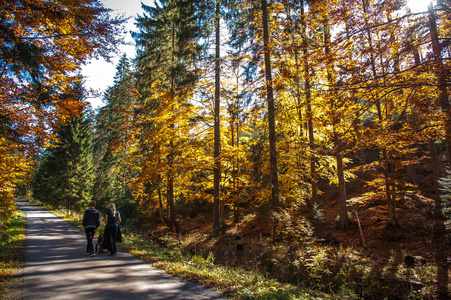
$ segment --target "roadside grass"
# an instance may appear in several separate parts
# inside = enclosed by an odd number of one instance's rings
[[[332,299],[330,295],[312,290],[305,290],[290,284],[284,284],[269,278],[256,271],[250,272],[239,268],[214,264],[214,257],[211,253],[206,257],[184,253],[178,245],[178,240],[167,236],[165,238],[165,246],[163,247],[156,243],[145,240],[140,235],[129,234],[121,245],[121,249],[163,270],[172,275],[192,281],[214,288],[235,299],[285,299],[289,300],[302,299]]]
[[[22,299],[23,275],[23,261],[25,241],[25,231],[26,223],[24,215],[20,210],[16,210],[10,218],[0,226],[0,294],[2,299]]]

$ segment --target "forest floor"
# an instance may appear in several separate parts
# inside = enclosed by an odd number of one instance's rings
[[[283,282],[329,294],[334,298],[345,299],[431,299],[437,297],[437,255],[441,253],[447,258],[449,279],[450,273],[451,245],[448,232],[438,244],[434,237],[434,227],[436,220],[433,215],[433,200],[415,193],[405,193],[397,202],[396,214],[400,226],[396,228],[390,227],[387,215],[386,203],[381,195],[372,195],[368,201],[352,202],[349,210],[350,228],[345,231],[338,228],[336,221],[339,209],[336,201],[327,201],[322,203],[318,218],[313,220],[306,207],[302,206],[290,211],[283,211],[272,217],[263,217],[256,213],[243,216],[239,222],[226,222],[224,231],[219,236],[212,235],[211,214],[199,214],[195,217],[180,220],[179,226],[181,230],[179,237],[180,246],[185,252],[206,257],[213,256],[216,263],[230,266],[243,267],[247,270],[260,273]],[[451,284],[448,280],[448,290],[451,291]],[[357,186],[358,194],[363,194]],[[333,198],[333,192],[328,197]],[[358,220],[361,226],[359,231]]]

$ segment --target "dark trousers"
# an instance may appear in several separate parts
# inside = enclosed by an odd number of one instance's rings
[[[106,226],[105,229],[105,240],[107,241],[108,247],[110,254],[116,254],[117,250],[116,245],[116,240],[117,228],[114,226]]]
[[[93,239],[96,229],[97,228],[93,228],[89,227],[91,228],[85,228],[85,232],[87,241],[87,245],[86,252],[89,253],[94,252],[93,243]]]

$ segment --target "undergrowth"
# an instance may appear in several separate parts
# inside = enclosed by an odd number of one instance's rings
[[[258,272],[252,272],[239,268],[215,264],[215,256],[211,253],[206,257],[199,255],[193,255],[185,252],[179,247],[179,243],[176,239],[166,236],[164,238],[166,246],[163,247],[158,244],[150,242],[144,239],[140,235],[129,234],[122,245],[122,249],[139,258],[173,275],[209,286],[217,289],[226,294],[238,299],[322,299],[329,298],[324,293],[308,290],[301,289],[293,285],[281,283]]]
[[[10,218],[0,226],[0,293],[2,299],[22,299],[22,287],[23,257],[25,241],[25,219],[22,212],[20,210],[16,210]]]

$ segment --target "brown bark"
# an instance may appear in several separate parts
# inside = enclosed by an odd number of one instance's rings
[[[451,112],[446,80],[446,71],[441,53],[444,47],[439,43],[435,12],[431,4],[429,8],[429,25],[435,65],[435,72],[437,79],[437,86],[439,90],[439,101],[445,120],[445,132],[446,138],[448,163],[451,163]],[[437,299],[449,299],[448,287],[449,277],[446,250],[446,229],[442,212],[442,205],[437,182],[435,182],[436,193],[435,212],[436,220],[434,230],[434,243],[436,248],[437,278]],[[433,156],[433,167],[434,177],[439,177],[438,172],[437,160],[435,152],[435,146],[431,141],[430,145],[431,149],[431,156]]]
[[[329,87],[329,92],[331,97],[330,101],[332,116],[333,137],[335,149],[335,154],[337,166],[338,185],[339,197],[339,216],[340,214],[339,227],[346,231],[349,227],[349,223],[346,200],[346,192],[342,152],[341,138],[337,132],[337,128],[339,121],[339,115],[338,115],[336,102],[339,99],[336,90],[336,83],[333,76],[334,74],[334,60],[330,49],[331,41],[329,20],[327,14],[324,23],[324,41],[326,60],[327,75]]]
[[[308,131],[310,154],[310,180],[312,188],[312,200],[307,202],[308,207],[312,209],[314,204],[318,204],[318,194],[317,179],[316,168],[315,145],[314,135],[313,120],[313,116],[311,104],[312,101],[311,96],[311,89],[310,70],[308,50],[308,44],[306,28],[307,27],[304,9],[304,0],[301,0],[301,10],[302,18],[301,16],[302,28],[302,47],[303,51],[304,73],[306,105],[308,127]]]
[[[231,138],[232,140],[232,147],[236,146],[238,148],[240,144],[240,121],[238,113],[239,105],[239,74],[236,74],[236,101],[232,107],[232,120],[230,125],[232,134]],[[239,194],[239,187],[237,178],[239,167],[238,152],[235,152],[235,156],[233,160],[233,171],[232,175],[233,185],[233,195],[235,196]],[[233,221],[238,224],[239,218],[239,204],[237,201],[236,197],[234,197],[235,200],[233,208],[234,208],[233,215]],[[234,137],[236,133],[236,138]]]
[[[213,217],[213,231],[218,232],[221,226],[221,218],[222,212],[220,202],[220,182],[221,172],[220,149],[220,79],[220,10],[220,1],[216,0],[216,9],[215,22],[216,32],[215,41],[216,45],[215,54],[215,89],[214,112],[214,194]]]
[[[174,194],[174,152],[173,154],[174,147],[174,143],[172,139],[170,141],[170,152],[167,157],[168,163],[169,168],[167,174],[167,191],[166,191],[168,211],[168,218],[171,229],[175,226],[177,227],[175,217]],[[174,66],[175,57],[174,59],[175,45],[175,29],[173,23],[172,30],[172,49],[171,62]],[[171,101],[174,102],[176,101],[175,96],[175,79],[173,73],[171,80]],[[171,128],[175,128],[175,124],[170,124]]]
[[[268,12],[266,0],[261,0],[263,20],[262,18],[263,28],[264,54],[265,68],[267,96],[268,116],[269,141],[270,153],[270,159],[271,191],[272,192],[271,203],[272,208],[277,208],[279,204],[278,171],[277,166],[277,153],[276,142],[275,119],[275,112],[273,91],[272,80],[271,61],[269,43],[269,35]]]
[[[439,185],[438,180],[439,182],[439,168],[438,163],[437,152],[435,142],[434,140],[430,140],[429,143],[429,148],[430,152],[433,177],[434,188],[435,208],[434,214],[439,218],[443,217],[442,216],[442,205],[440,196]]]
[[[435,13],[430,5],[428,18],[429,20],[429,26],[434,57],[435,68],[434,69],[437,79],[437,86],[440,92],[439,95],[439,101],[444,117],[447,150],[447,154],[448,164],[451,164],[451,112],[449,100],[449,93],[447,87],[447,72],[443,62],[442,54],[443,46],[439,43],[438,32]]]
[[[159,214],[161,219],[165,226],[166,226],[170,225],[168,223],[167,217],[164,211],[164,207],[162,199],[161,189],[160,184],[161,186],[161,177],[159,174],[157,177],[157,188],[159,207]]]

